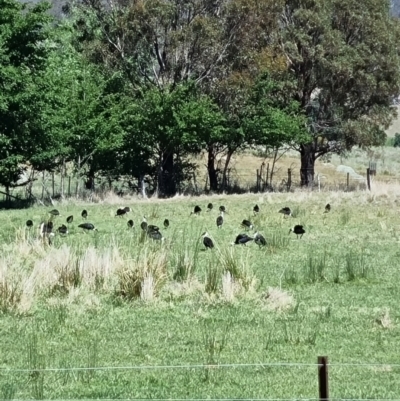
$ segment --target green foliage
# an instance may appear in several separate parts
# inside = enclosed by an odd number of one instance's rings
[[[49,4],[24,5],[14,0],[0,0],[0,182],[8,191],[26,170],[54,170],[72,161],[79,176],[86,175],[93,179],[98,173],[107,176],[110,181],[124,177],[133,185],[146,179],[161,196],[171,196],[183,191],[195,168],[192,157],[206,151],[210,190],[227,190],[227,174],[233,153],[250,145],[261,146],[272,152],[274,164],[282,147],[296,148],[301,153],[301,184],[309,184],[313,179],[315,159],[333,151],[341,154],[355,145],[367,147],[384,143],[384,129],[389,125],[395,112],[392,101],[400,92],[400,56],[397,50],[400,34],[399,24],[389,16],[390,1],[365,0],[361,9],[357,0],[301,1],[297,0],[267,1],[256,5],[247,0],[223,0],[217,5],[198,0],[187,3],[155,0],[121,3],[112,8],[98,1],[71,5],[65,19],[55,25],[48,13]]]
[[[41,3],[33,7],[29,7],[12,0],[1,0],[0,5],[1,12],[0,23],[0,84],[2,88],[0,98],[0,183],[8,188],[17,181],[24,168],[23,164],[38,156],[44,148],[51,148],[53,143],[48,141],[49,137],[44,128],[41,113],[45,101],[45,95],[41,90],[40,82],[44,75],[46,62],[48,55],[48,50],[45,44],[50,37],[50,23],[51,19],[48,14],[49,4]]]
[[[305,127],[305,120],[298,102],[284,98],[284,89],[280,83],[272,79],[269,74],[264,73],[260,77],[251,90],[251,94],[244,111],[243,128],[247,133],[249,143],[266,146],[266,148],[279,148],[285,145],[295,145],[305,142],[309,140],[309,136]]]
[[[123,141],[120,150],[121,156],[122,172],[137,177],[147,175],[152,176],[155,182],[163,179],[159,172],[166,171],[177,186],[187,178],[189,173],[193,170],[193,165],[188,162],[188,155],[200,152],[208,138],[219,137],[223,129],[223,117],[213,102],[205,95],[201,96],[191,83],[160,91],[159,89],[151,89],[145,92],[142,97],[133,102],[129,98],[125,98],[126,107],[120,119]],[[168,188],[161,188],[161,192],[170,192]]]
[[[287,0],[285,9],[282,29],[279,33],[282,50],[287,58],[289,71],[296,82],[294,88],[290,82],[287,88],[306,114],[309,131],[313,138],[308,144],[299,147],[302,159],[301,174],[302,184],[307,185],[313,180],[315,159],[329,152],[339,153],[356,145],[363,147],[382,144],[385,140],[384,130],[390,124],[395,112],[392,102],[400,90],[400,56],[397,50],[397,44],[400,38],[400,24],[390,17],[390,1],[366,0],[361,8],[358,0],[332,0],[321,2],[301,2],[297,0]]]

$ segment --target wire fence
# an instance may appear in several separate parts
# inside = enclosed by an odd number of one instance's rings
[[[130,195],[141,197],[146,196],[151,196],[157,192],[156,183],[146,180],[141,183],[129,177],[123,177],[118,180],[113,180],[108,177],[99,176],[94,180],[89,182],[83,177],[56,174],[52,172],[44,172],[35,177],[28,185],[11,188],[10,196],[11,200],[35,200],[40,203],[65,198],[76,198],[90,201],[105,196],[111,192],[119,196]],[[238,194],[249,192],[257,193],[264,192],[289,192],[301,187],[300,171],[296,168],[288,169],[277,169],[272,172],[265,166],[259,169],[232,169],[228,170],[225,181],[221,176],[218,180],[220,190],[226,193],[234,193]],[[351,191],[368,189],[367,174],[359,175],[343,171],[333,176],[327,176],[316,171],[307,189],[315,191]],[[177,192],[182,195],[199,195],[213,192],[210,187],[208,175],[206,171],[193,175],[177,185]],[[5,203],[7,196],[5,189],[0,188],[0,196]],[[27,176],[22,181],[27,180]]]
[[[12,374],[29,374],[29,382],[40,381],[40,379],[43,386],[44,373],[65,372],[103,371],[107,372],[118,371],[141,371],[148,370],[157,371],[164,370],[169,371],[174,370],[217,369],[280,368],[298,368],[303,369],[314,368],[317,375],[317,380],[315,380],[315,386],[316,392],[319,392],[319,397],[284,397],[280,398],[272,397],[186,397],[120,397],[116,398],[110,397],[98,397],[44,398],[43,393],[38,398],[38,394],[32,399],[53,400],[93,400],[95,399],[105,401],[118,400],[135,401],[139,400],[166,401],[265,401],[292,401],[296,400],[300,401],[313,400],[326,401],[330,400],[353,401],[370,401],[374,400],[391,401],[400,400],[400,398],[374,397],[357,398],[345,397],[329,397],[329,382],[328,367],[330,372],[338,368],[373,368],[396,369],[400,368],[400,363],[392,363],[344,362],[328,363],[328,357],[318,357],[318,363],[284,362],[233,363],[202,364],[154,365],[103,366],[75,367],[23,368],[0,367],[0,377],[3,378]],[[0,399],[11,399],[25,401],[33,398],[19,398],[13,397],[5,397]],[[3,384],[0,389],[4,394],[5,385]],[[397,392],[400,393],[400,383]],[[285,376],[281,376],[282,380],[285,380]],[[57,381],[52,382],[54,386]],[[105,377],[101,378],[104,382]]]
[[[82,371],[88,371],[127,370],[159,370],[182,369],[199,369],[222,368],[240,368],[259,367],[263,368],[272,367],[287,367],[291,368],[296,367],[320,367],[324,364],[316,363],[286,362],[261,362],[257,363],[238,363],[198,364],[164,365],[140,365],[118,366],[79,367],[45,368],[25,368],[27,369],[16,368],[0,367],[0,372],[17,372],[21,373],[42,372]],[[400,363],[361,363],[351,362],[349,363],[329,363],[328,367],[358,367],[362,368],[371,367],[400,368]]]

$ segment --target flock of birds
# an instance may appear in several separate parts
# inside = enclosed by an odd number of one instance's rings
[[[248,242],[253,241],[260,247],[266,246],[267,242],[264,236],[257,231],[256,231],[252,237],[245,233],[241,233],[237,235],[232,245],[246,245]],[[214,244],[207,231],[202,234],[203,239],[203,243],[206,249],[210,249],[214,248]],[[220,214],[215,221],[218,229],[222,228],[224,221],[224,214],[226,210],[224,206],[220,206],[219,209]],[[303,234],[305,234],[305,228],[301,225],[296,225],[289,230],[289,235],[292,231],[298,238],[302,238]],[[241,222],[241,226],[247,230],[251,230],[254,229],[254,224],[249,220],[245,219]],[[289,207],[285,207],[279,210],[279,213],[283,214],[285,218],[292,216],[292,211]],[[255,216],[261,211],[257,203],[253,208],[253,212]],[[191,214],[200,214],[201,210],[200,206],[196,206]],[[326,204],[324,213],[328,213],[331,209],[330,204]],[[209,203],[206,210],[209,212],[213,209],[213,204]]]
[[[54,227],[53,218],[60,216],[60,212],[56,208],[49,212],[50,218],[40,223],[39,234],[42,239],[47,240],[50,245],[52,243],[51,238],[57,233],[61,235],[68,235],[68,226],[62,223],[54,232]],[[241,233],[237,235],[232,245],[245,245],[252,240],[260,247],[266,246],[267,242],[264,236],[260,233],[257,230],[252,237],[245,233]],[[151,239],[161,241],[165,240],[158,226],[147,223],[145,215],[140,225],[143,232]],[[224,223],[224,214],[228,213],[225,207],[221,205],[219,208],[219,215],[216,219],[216,223],[217,229],[221,229]],[[214,248],[214,243],[207,231],[202,234],[204,247],[210,249]],[[299,239],[305,234],[305,228],[301,225],[296,225],[289,230],[289,234],[293,232]],[[77,226],[84,231],[98,231],[96,227],[90,222],[83,222]],[[122,208],[118,208],[114,217],[121,217],[127,215],[131,210],[129,206]],[[244,219],[241,223],[241,227],[247,230],[254,230],[254,225],[250,220]],[[286,218],[292,217],[292,210],[288,207],[284,207],[278,211]],[[196,205],[190,215],[200,215],[202,211],[201,207]],[[126,223],[129,229],[134,229],[134,220],[130,219]],[[253,208],[254,216],[259,215],[260,209],[257,204]],[[66,218],[66,224],[71,224],[75,217],[71,215]],[[88,216],[87,210],[81,211],[81,216],[85,221]],[[32,220],[26,220],[26,226],[30,229],[34,225]],[[170,224],[169,219],[164,219],[163,225],[166,230]],[[329,202],[325,207],[324,213],[330,212],[331,208]],[[207,212],[211,212],[214,204],[210,203],[207,206]]]
[[[56,209],[54,209],[49,212],[50,218],[45,221],[41,221],[39,228],[39,234],[42,239],[47,239],[50,245],[52,243],[51,239],[55,234],[55,232],[62,235],[68,235],[68,228],[65,224],[61,224],[54,232],[54,224],[53,219],[58,216],[60,216],[60,212]],[[97,231],[97,228],[93,224],[88,222],[85,222],[78,225],[78,227],[83,229],[83,231]],[[27,220],[26,223],[27,228],[30,229],[34,226],[33,220]],[[71,224],[74,219],[74,215],[67,216],[66,223]],[[88,215],[87,209],[81,212],[81,216],[83,219],[87,219]]]

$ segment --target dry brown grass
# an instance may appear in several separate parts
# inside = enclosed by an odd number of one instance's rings
[[[293,296],[288,292],[278,288],[269,287],[264,297],[268,309],[279,312],[284,311],[290,309],[295,305],[295,301]]]
[[[393,328],[393,324],[392,320],[390,316],[389,309],[385,308],[384,311],[381,312],[379,317],[376,319],[376,323],[381,327],[384,329],[388,329]]]
[[[167,280],[167,272],[168,254],[167,250],[163,249],[156,252],[152,251],[144,246],[136,258],[130,261],[117,270],[118,280],[118,294],[128,299],[133,299],[141,297],[144,301],[153,299],[155,295],[158,295],[161,289]]]

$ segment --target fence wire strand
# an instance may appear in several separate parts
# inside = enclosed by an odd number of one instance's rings
[[[51,399],[41,399],[41,401],[91,401],[95,400],[100,401],[170,401],[320,401],[320,398],[299,398],[293,397],[295,398],[94,398],[73,398]],[[400,401],[400,398],[340,398],[330,397],[328,401]],[[17,399],[13,398],[14,401],[36,401],[32,399]],[[0,401],[7,401],[5,400],[0,398]]]
[[[193,364],[171,365],[142,365],[120,366],[81,367],[46,368],[39,369],[31,368],[14,368],[0,367],[0,373],[10,373],[14,372],[19,373],[40,372],[75,371],[97,371],[120,370],[152,370],[175,369],[202,369],[231,368],[237,368],[258,367],[262,368],[273,367],[320,367],[324,365],[316,363],[276,362],[266,362],[264,363],[247,363],[237,364],[233,363],[227,364]],[[327,367],[383,367],[400,368],[400,363],[328,363]]]

